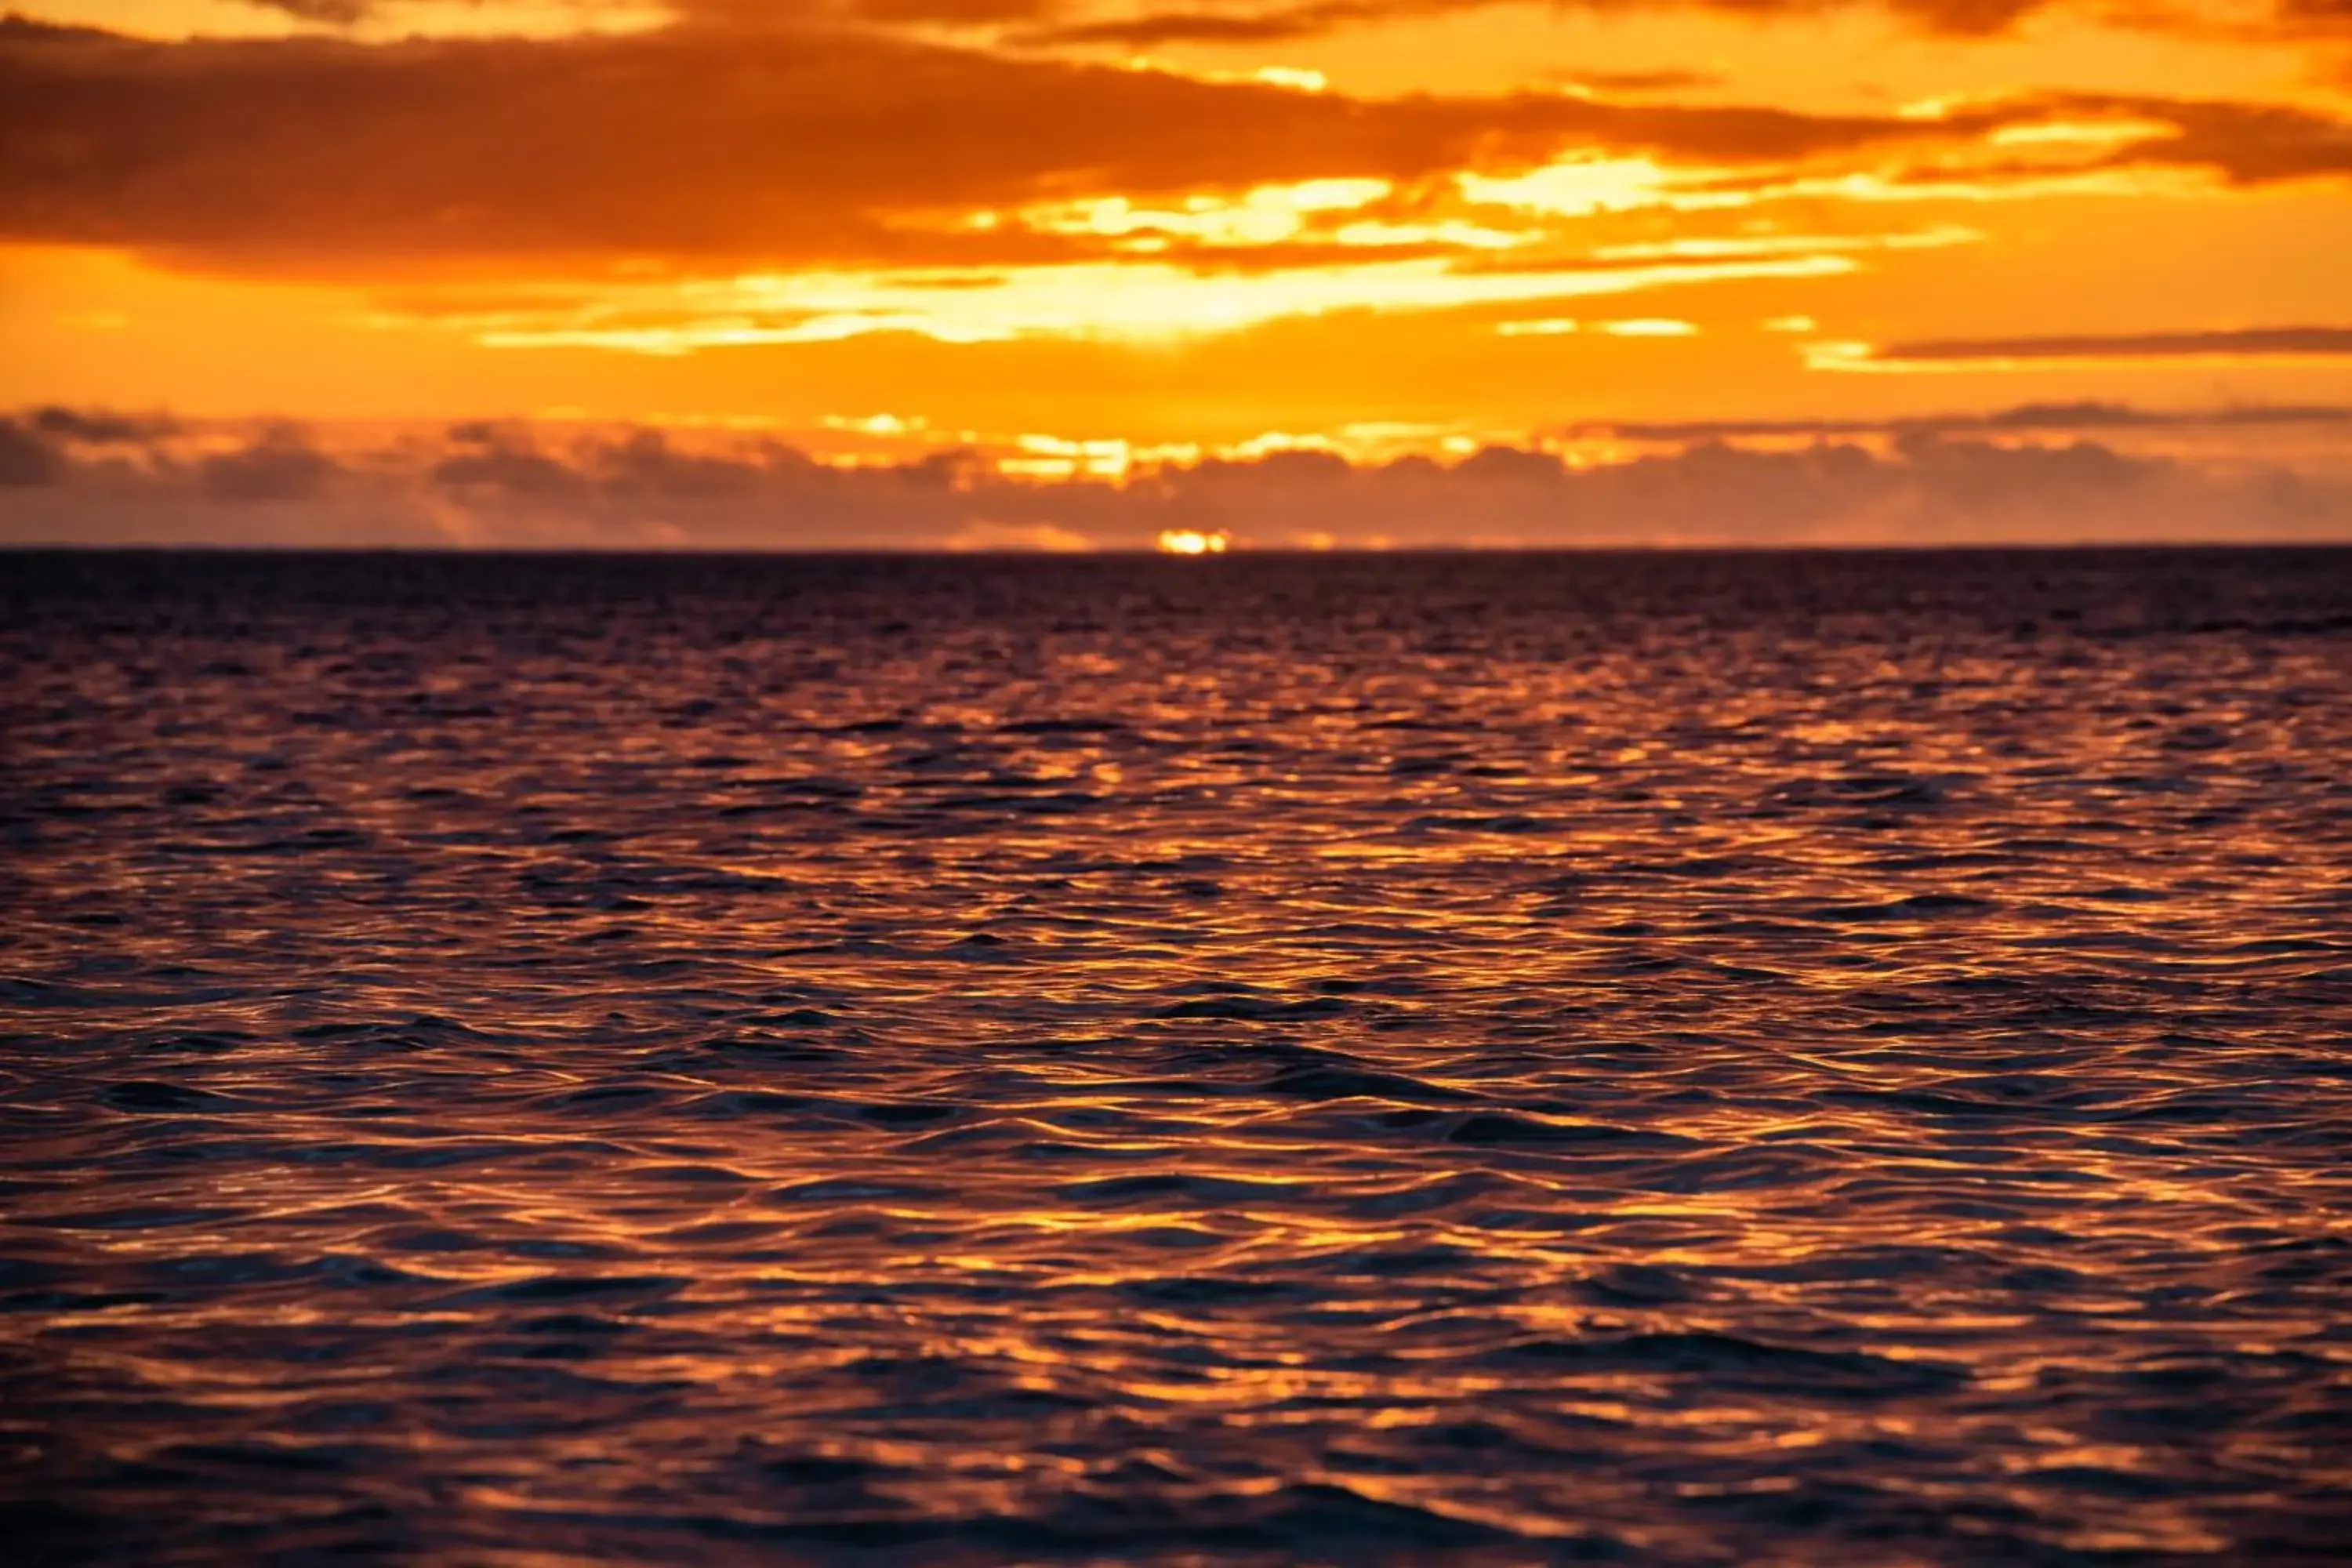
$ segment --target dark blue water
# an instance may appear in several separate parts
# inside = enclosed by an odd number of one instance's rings
[[[2352,552],[1034,560],[30,556],[1,559],[0,1556],[32,1563],[999,1563],[2274,1564],[2344,1561],[2352,1505]]]

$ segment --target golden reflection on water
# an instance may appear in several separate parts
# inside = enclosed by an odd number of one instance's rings
[[[814,1561],[1547,1561],[1590,1550],[1654,1563],[2313,1561],[2347,1474],[2343,908],[2347,574],[2336,555],[1060,563],[133,562],[71,567],[16,606],[5,822],[22,921],[6,975],[5,1444],[53,1506],[26,1528],[95,1561],[335,1549],[475,1563]]]

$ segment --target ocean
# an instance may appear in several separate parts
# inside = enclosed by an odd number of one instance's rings
[[[0,573],[0,1554],[27,1564],[1139,1563],[2294,1564],[2344,1561],[2352,1497],[2352,550],[1047,558],[14,553]]]

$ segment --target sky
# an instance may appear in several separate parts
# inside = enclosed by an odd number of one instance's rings
[[[0,542],[1032,549],[2352,538],[2352,6],[2344,0],[26,0],[0,25]]]

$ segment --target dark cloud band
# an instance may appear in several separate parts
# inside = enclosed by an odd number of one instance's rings
[[[1809,161],[1953,148],[2009,127],[2084,113],[2157,122],[2101,162],[2198,167],[2239,184],[2352,173],[2352,128],[2319,113],[2274,106],[2053,96],[1973,105],[1936,119],[1589,100],[1561,93],[1376,100],[956,48],[856,34],[688,28],[626,37],[360,44],[326,39],[159,44],[69,29],[0,31],[0,239],[131,246],[223,269],[407,272],[424,259],[576,257],[764,263],[921,266],[1065,259],[1083,239],[957,226],[958,213],[1106,193],[1147,196],[1339,176],[1428,183],[1464,169],[1522,170],[1562,155],[1630,154],[1769,178]]]
[[[2293,326],[2221,331],[2171,331],[2132,334],[2088,334],[1989,339],[1934,340],[1891,343],[1876,348],[1868,357],[1872,363],[1929,363],[2052,360],[2118,360],[2200,358],[2352,357],[2352,327]]]
[[[1146,47],[1177,44],[1242,44],[1310,37],[1432,14],[1492,7],[1522,0],[1292,0],[1286,4],[1223,8],[1201,5],[1074,16],[1066,0],[671,0],[678,16],[740,29],[815,25],[901,26],[1030,24],[1022,36],[1034,44],[1109,44]],[[2118,26],[2181,30],[2192,24],[2166,5],[2098,6],[2087,0],[1552,0],[1556,5],[1613,15],[1696,7],[1750,19],[1808,22],[1832,7],[1880,10],[1931,34],[1956,38],[1999,37],[2038,12],[2073,7]],[[2272,0],[2267,15],[2252,23],[2232,21],[2236,29],[2292,38],[2352,31],[2352,8],[2342,0]],[[248,4],[322,26],[347,26],[381,16],[380,0],[247,0]],[[499,0],[476,0],[495,9]]]
[[[1328,451],[1284,450],[1244,460],[1212,458],[1131,471],[1124,483],[1084,477],[1037,481],[1001,472],[979,451],[942,449],[843,468],[772,440],[744,440],[720,451],[688,449],[658,427],[576,434],[474,424],[381,447],[332,451],[321,432],[264,425],[224,450],[218,429],[180,452],[162,428],[132,457],[73,432],[110,429],[114,416],[49,411],[0,420],[0,543],[244,543],[789,549],[954,548],[1034,540],[1110,549],[1148,548],[1160,530],[1226,531],[1243,544],[1281,546],[1314,535],[1344,544],[1832,543],[2352,538],[2352,489],[2336,478],[2266,466],[2253,472],[2129,453],[2093,440],[2012,444],[1918,428],[1885,445],[1820,437],[1785,450],[1753,450],[1703,437],[1633,460],[1580,468],[1547,450],[1494,445],[1451,464],[1418,456],[1357,465]]]

